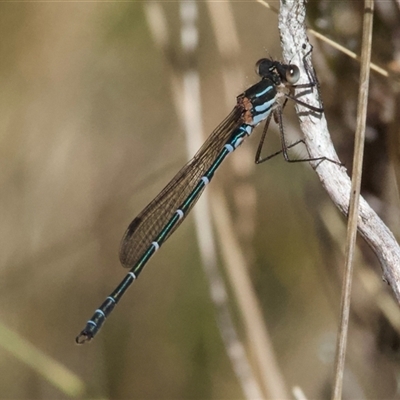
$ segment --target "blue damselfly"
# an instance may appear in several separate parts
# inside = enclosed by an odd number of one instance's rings
[[[96,311],[76,339],[77,344],[81,344],[91,340],[97,333],[106,319],[127,289],[139,275],[146,264],[153,255],[184,220],[224,159],[240,145],[252,132],[257,125],[266,120],[265,126],[256,155],[256,163],[261,163],[274,155],[262,159],[260,156],[268,125],[272,116],[278,124],[282,142],[282,150],[274,154],[283,153],[285,160],[290,162],[305,161],[323,161],[325,157],[309,159],[291,160],[286,150],[299,142],[286,146],[282,124],[282,110],[289,98],[315,112],[322,112],[322,109],[307,104],[293,97],[294,88],[311,88],[317,85],[306,62],[307,54],[303,59],[310,83],[296,85],[300,77],[299,67],[291,64],[285,64],[266,58],[259,60],[256,65],[256,70],[261,80],[238,96],[237,103],[229,115],[212,133],[197,153],[176,175],[160,193],[130,224],[122,239],[119,255],[121,264],[130,270],[124,279]]]

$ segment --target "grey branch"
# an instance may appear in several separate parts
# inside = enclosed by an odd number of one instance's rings
[[[400,248],[393,234],[365,200],[361,197],[358,224],[358,231],[376,254],[381,264],[384,278],[390,285],[399,303],[400,303]],[[307,75],[303,64],[303,58],[311,49],[305,29],[305,5],[303,0],[281,0],[281,5],[279,19],[279,25],[284,62],[289,62],[298,66],[303,80],[298,83],[307,83]],[[319,157],[324,156],[334,160],[339,160],[332,143],[324,115],[316,115],[300,105],[295,105],[300,121],[300,125],[310,157]],[[344,215],[348,216],[348,209],[351,186],[351,182],[345,168],[330,162],[311,163],[322,184],[334,203]],[[314,90],[301,97],[304,102],[319,107],[318,91]],[[307,58],[307,63],[311,66],[311,53]]]

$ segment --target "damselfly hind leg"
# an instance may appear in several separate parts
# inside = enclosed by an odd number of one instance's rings
[[[260,164],[273,158],[278,155],[283,153],[284,155],[285,160],[286,160],[285,153],[288,158],[288,155],[287,150],[292,148],[301,143],[305,144],[303,139],[299,139],[299,140],[289,145],[285,145],[285,150],[283,146],[282,149],[265,157],[261,158],[261,154],[269,124],[272,114],[271,115],[268,119],[264,127],[262,135],[259,143],[257,149],[255,157],[255,162],[256,164]]]
[[[301,143],[305,144],[304,140],[300,139],[290,144],[286,144],[286,140],[284,136],[284,132],[282,122],[282,109],[280,108],[274,111],[275,119],[279,126],[280,135],[281,139],[282,146],[281,150],[275,152],[265,157],[261,157],[262,148],[263,148],[265,140],[272,114],[270,115],[265,124],[259,144],[256,152],[255,159],[255,164],[260,164],[271,159],[279,154],[283,154],[285,161],[290,162],[295,162],[316,161],[313,159],[291,159],[289,156],[288,150],[296,146]]]
[[[301,139],[289,145],[284,144],[286,148],[285,151],[283,146],[281,150],[280,150],[267,156],[263,158],[261,158],[261,154],[262,150],[265,140],[268,129],[273,113],[271,113],[267,119],[265,124],[263,130],[260,141],[258,145],[255,157],[255,162],[256,164],[260,164],[271,159],[276,156],[283,153],[285,158],[285,152],[288,158],[287,151],[287,150],[293,147],[294,147],[300,143],[301,143],[305,144],[303,139]],[[287,99],[283,104],[282,109],[286,105]],[[279,123],[278,121],[275,122]]]

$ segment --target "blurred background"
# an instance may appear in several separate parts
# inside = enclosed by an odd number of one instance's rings
[[[126,398],[153,399],[240,399],[246,396],[220,333],[221,323],[215,311],[198,244],[194,217],[190,216],[149,263],[137,283],[130,289],[93,342],[80,348],[73,341],[98,306],[126,274],[117,260],[120,240],[130,221],[150,202],[188,159],[181,94],[183,76],[189,69],[199,74],[203,141],[228,114],[235,104],[235,97],[258,80],[253,66],[260,57],[281,58],[277,15],[256,1],[218,3],[200,2],[188,10],[190,23],[198,30],[198,46],[187,55],[180,41],[186,6],[178,2],[1,3],[0,8],[0,104],[1,116],[0,199],[0,399]],[[339,309],[346,221],[331,202],[308,163],[288,164],[280,156],[256,167],[253,162],[262,127],[225,162],[206,191],[213,220],[228,215],[226,228],[213,228],[217,270],[226,278],[225,240],[232,237],[247,272],[272,345],[277,368],[288,393],[298,384],[308,398],[329,398]],[[357,257],[344,392],[344,398],[400,398],[400,313],[388,286],[382,281],[380,265],[362,239]],[[372,60],[392,73],[389,79],[372,72],[363,189],[363,194],[396,235],[399,231],[398,192],[398,74],[400,70],[400,7],[397,1],[377,2]],[[357,102],[359,64],[312,37],[314,65],[318,73],[327,120],[340,158],[350,173]],[[309,26],[359,53],[363,2],[312,1],[308,6]],[[256,379],[260,376],[255,353],[231,286],[227,280],[228,304],[248,365]],[[285,111],[284,125],[290,141],[300,134],[290,103]],[[276,126],[271,124],[264,155],[280,149]],[[297,149],[293,157],[307,157],[306,149]]]

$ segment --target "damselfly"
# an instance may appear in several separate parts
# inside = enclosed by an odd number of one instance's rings
[[[252,132],[255,127],[263,121],[267,121],[256,155],[256,163],[264,162],[268,157],[261,160],[260,156],[268,125],[273,115],[279,126],[282,142],[282,151],[287,161],[314,161],[327,159],[323,157],[304,160],[290,160],[287,151],[290,146],[286,146],[282,124],[282,110],[289,98],[315,112],[322,112],[321,108],[314,107],[294,98],[293,94],[294,88],[313,88],[316,84],[304,57],[303,59],[310,83],[295,86],[300,77],[299,68],[295,65],[282,63],[266,58],[259,60],[256,65],[256,70],[261,80],[238,96],[237,103],[229,115],[212,133],[197,153],[176,175],[152,202],[132,221],[123,237],[119,254],[121,265],[131,270],[117,287],[96,311],[76,339],[76,343],[81,344],[91,340],[98,332],[106,319],[127,289],[137,278],[148,261],[173,232],[177,229],[194,205],[224,159],[238,147]]]

